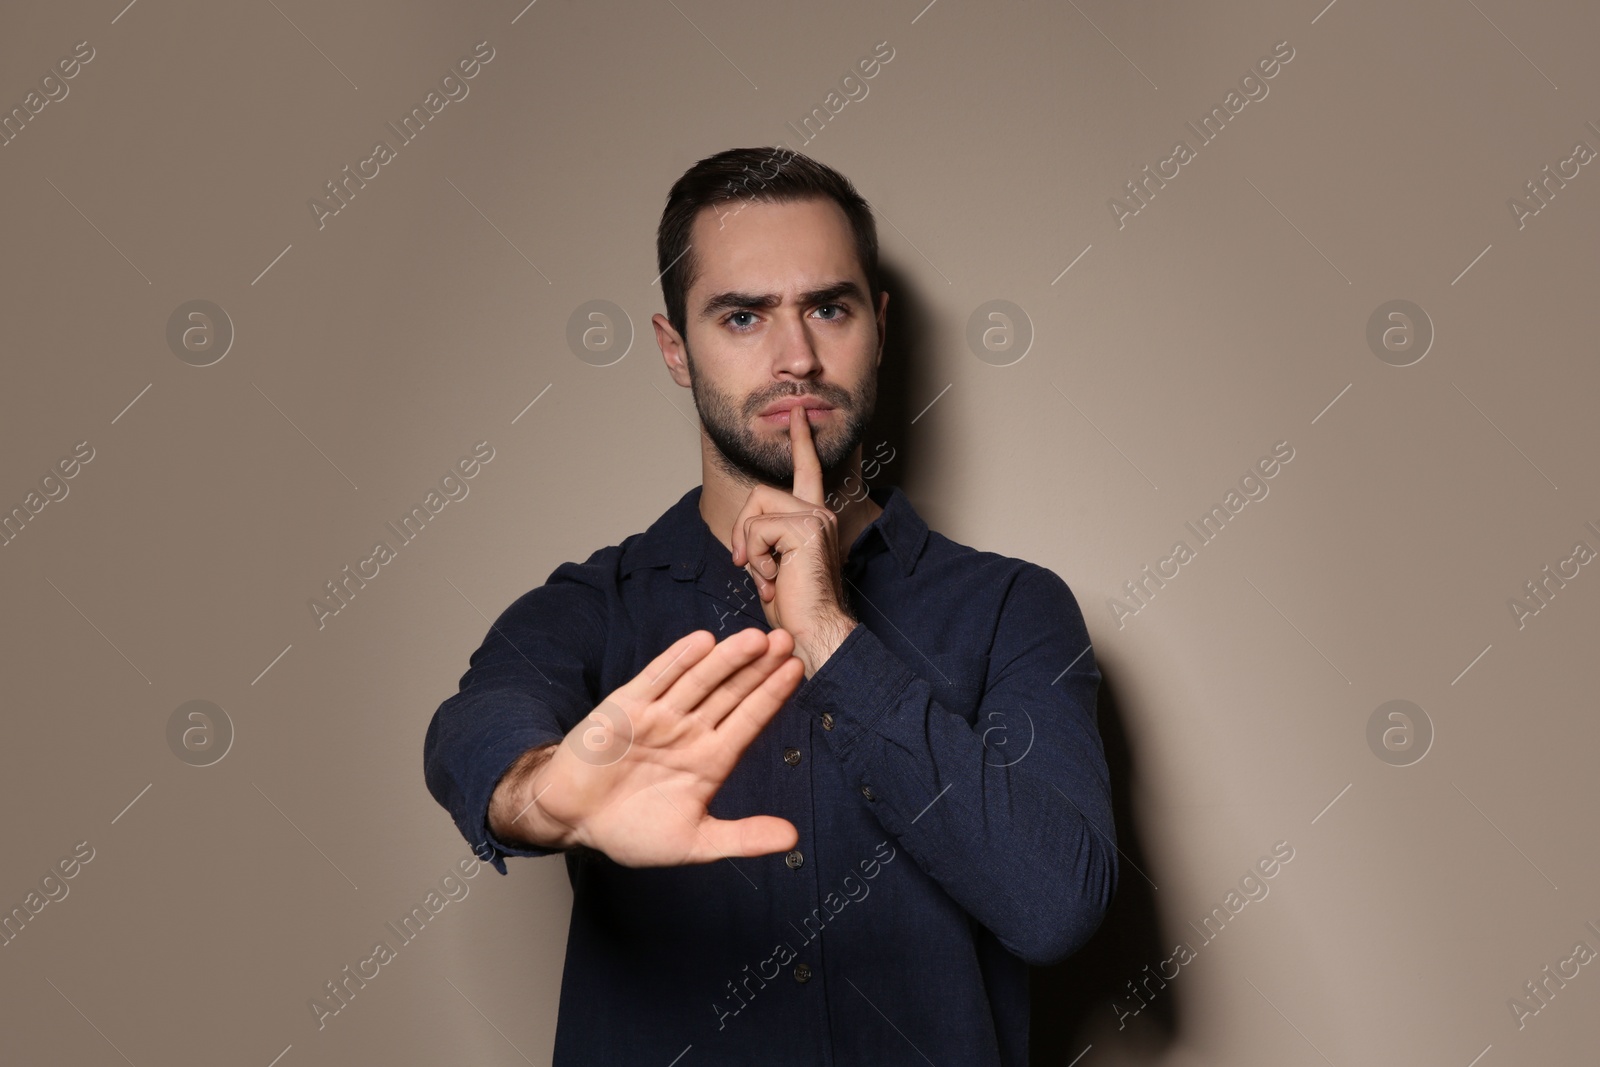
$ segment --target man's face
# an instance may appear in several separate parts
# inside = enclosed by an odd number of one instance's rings
[[[706,433],[720,453],[726,474],[790,489],[794,475],[787,414],[762,415],[773,403],[801,395],[828,407],[808,412],[808,421],[825,476],[849,460],[873,415],[881,340],[879,315],[873,309],[846,215],[830,198],[781,203],[748,203],[731,212],[726,204],[701,210],[690,235],[699,274],[685,297],[685,355],[694,401]]]

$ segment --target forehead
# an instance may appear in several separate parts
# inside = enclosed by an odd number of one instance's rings
[[[822,197],[782,203],[731,201],[704,208],[696,217],[690,236],[697,274],[690,291],[717,291],[732,288],[775,292],[808,286],[818,281],[849,277],[865,282],[855,250],[854,236],[844,211],[830,198]]]

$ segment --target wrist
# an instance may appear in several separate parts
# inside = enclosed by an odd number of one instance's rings
[[[802,635],[796,635],[796,645],[802,651],[809,667],[808,677],[822,667],[860,622],[840,609],[824,614]]]
[[[487,818],[489,830],[502,842],[528,847],[563,849],[571,845],[573,828],[552,819],[542,809],[536,799],[544,787],[542,780],[557,747],[555,743],[528,750],[507,769],[491,795]]]

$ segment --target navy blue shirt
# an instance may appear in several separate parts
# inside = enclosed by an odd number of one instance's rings
[[[927,527],[897,486],[870,491],[882,511],[852,544],[842,573],[856,627],[750,745],[708,808],[715,818],[779,815],[799,829],[792,852],[669,868],[626,868],[587,848],[564,854],[573,895],[554,1055],[557,1067],[744,1065],[1026,1065],[1029,1023],[1028,967],[1061,961],[1087,942],[1105,914],[1118,878],[1110,786],[1095,713],[1099,673],[1076,599],[1059,576],[1039,565],[957,544]],[[423,757],[427,786],[475,850],[504,874],[506,857],[551,854],[494,839],[486,824],[489,797],[502,774],[524,750],[558,740],[676,639],[701,628],[722,639],[746,627],[770,630],[752,582],[701,518],[697,485],[647,529],[576,563],[565,563],[500,615],[427,730]]]

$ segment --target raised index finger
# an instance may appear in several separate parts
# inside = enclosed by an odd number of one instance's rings
[[[823,504],[823,480],[820,462],[811,433],[805,407],[797,401],[790,410],[789,431],[794,471],[793,496],[805,502]]]

